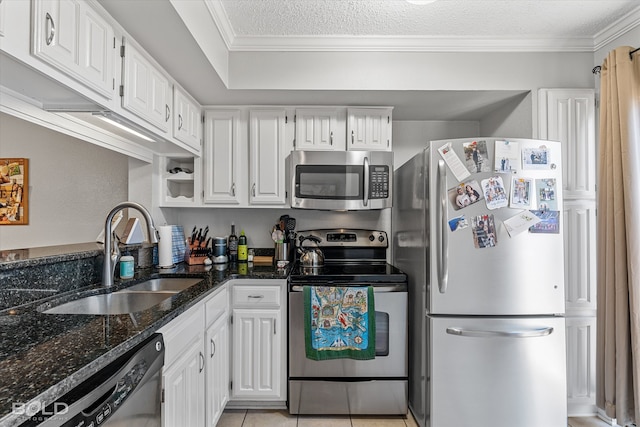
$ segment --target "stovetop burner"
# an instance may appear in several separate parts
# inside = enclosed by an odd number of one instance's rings
[[[327,263],[322,267],[304,267],[298,263],[293,267],[290,277],[291,282],[297,284],[310,281],[317,282],[382,282],[403,282],[407,280],[405,273],[392,265],[385,262],[379,263],[335,263]]]

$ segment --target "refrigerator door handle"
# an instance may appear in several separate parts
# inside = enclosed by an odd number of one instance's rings
[[[553,332],[554,328],[552,327],[546,327],[526,330],[506,331],[476,330],[466,329],[455,327],[450,327],[446,329],[447,334],[468,337],[496,337],[519,338],[527,338],[548,336]]]
[[[439,231],[438,235],[440,240],[440,250],[438,254],[439,268],[439,293],[446,293],[448,282],[448,234],[446,230],[448,226],[447,219],[447,200],[446,177],[446,168],[444,160],[439,160],[438,165],[438,175],[439,179],[438,194],[438,200],[440,203],[439,219],[440,219]]]

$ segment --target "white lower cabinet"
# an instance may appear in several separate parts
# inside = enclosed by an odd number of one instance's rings
[[[286,401],[286,321],[286,303],[282,302],[286,284],[285,280],[260,280],[259,284],[250,280],[239,280],[234,282],[232,289],[232,345],[233,357],[231,379],[231,401]]]
[[[229,346],[228,339],[228,300],[226,284],[220,289],[216,290],[213,295],[201,302],[160,329],[165,342],[165,365],[163,371],[163,392],[162,413],[163,427],[201,426],[215,426],[228,399]]]
[[[164,426],[203,426],[205,422],[205,380],[204,375],[205,361],[203,353],[203,340],[200,333],[197,339],[189,343],[188,347],[183,348],[184,354],[164,371],[163,378],[164,401],[163,412],[163,420]]]

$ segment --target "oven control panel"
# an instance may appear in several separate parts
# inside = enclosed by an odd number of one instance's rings
[[[299,231],[298,234],[300,240],[309,236],[314,236],[321,240],[316,246],[323,247],[338,247],[342,246],[349,247],[375,247],[384,248],[388,247],[388,240],[386,231],[372,230],[330,229],[325,229],[321,230],[313,230]]]

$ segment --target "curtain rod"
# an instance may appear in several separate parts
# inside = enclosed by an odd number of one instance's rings
[[[597,66],[592,69],[592,73],[595,74],[600,74],[601,70],[601,66]],[[629,53],[630,60],[633,60],[633,54],[639,51],[640,51],[640,48],[638,48],[631,50]]]

